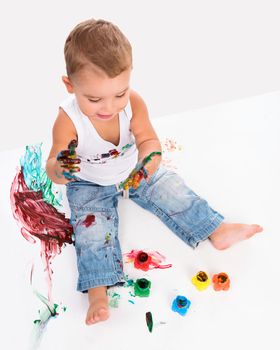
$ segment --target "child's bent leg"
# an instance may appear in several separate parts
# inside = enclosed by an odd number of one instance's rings
[[[200,197],[189,188],[187,186],[179,175],[163,168],[159,168],[155,174],[153,174],[148,184],[142,181],[137,190],[130,190],[130,198],[145,209],[149,210],[157,216],[180,238],[191,247],[194,248],[202,241],[208,238],[221,224],[224,218],[223,216],[212,209],[205,200]]]
[[[122,257],[121,250],[118,238],[118,219],[117,204],[119,195],[115,186],[100,186],[84,181],[67,183],[67,194],[68,200],[71,210],[71,222],[73,226],[75,237],[75,246],[77,258],[78,276],[77,290],[83,292],[89,291],[89,300],[90,304],[86,320],[86,324],[91,324],[101,320],[105,320],[108,316],[108,303],[106,293],[106,287],[125,283],[122,267]]]

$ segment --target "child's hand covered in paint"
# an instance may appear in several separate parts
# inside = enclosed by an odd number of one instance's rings
[[[131,186],[133,189],[137,189],[139,186],[142,179],[147,177],[147,173],[144,167],[140,165],[142,164],[140,163],[138,163],[134,169],[132,171],[128,177],[122,184],[123,189],[126,190],[130,188]]]
[[[126,180],[120,184],[120,188],[122,188],[125,190],[129,189],[131,186],[134,190],[138,188],[143,178],[145,178],[148,183],[149,180],[151,175],[155,172],[159,165],[160,161],[160,157],[153,157],[156,155],[161,155],[161,152],[152,152],[136,165],[136,166],[132,171]],[[155,159],[153,158],[159,158],[159,160],[154,162],[150,162]],[[147,165],[148,163],[149,167]]]
[[[72,140],[69,144],[67,150],[63,150],[58,153],[57,158],[58,168],[56,171],[57,176],[60,177],[64,176],[67,180],[71,181],[75,181],[76,179],[74,173],[80,172],[80,168],[76,165],[82,161],[77,157],[77,155],[75,150],[77,146],[77,140]]]

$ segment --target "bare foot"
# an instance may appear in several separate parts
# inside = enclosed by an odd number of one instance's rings
[[[251,237],[255,234],[263,231],[263,228],[260,226],[255,224],[251,225],[243,224],[231,224],[223,223],[210,235],[209,239],[216,249],[222,250],[228,248],[232,245],[240,241],[247,239]]]
[[[89,290],[89,306],[86,318],[86,321],[85,321],[87,325],[91,325],[101,321],[104,321],[108,319],[109,315],[108,298],[106,292],[107,287],[96,287],[98,288],[93,288]]]

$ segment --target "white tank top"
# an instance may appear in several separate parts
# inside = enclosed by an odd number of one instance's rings
[[[76,129],[78,137],[78,145],[76,149],[76,153],[81,160],[80,167],[81,169],[77,176],[82,179],[104,186],[116,184],[126,179],[137,163],[138,153],[135,142],[135,138],[130,130],[130,121],[132,117],[132,113],[130,103],[128,103],[124,110],[119,113],[119,119],[120,135],[119,144],[116,146],[112,143],[101,138],[96,130],[87,116],[83,114],[79,107],[74,94],[71,94],[68,98],[62,101],[59,105],[71,119]]]

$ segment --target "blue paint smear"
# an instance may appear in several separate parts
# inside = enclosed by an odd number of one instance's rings
[[[26,146],[26,150],[24,156],[21,157],[20,162],[24,177],[25,182],[27,186],[30,190],[36,191],[42,191],[44,201],[51,205],[55,207],[61,207],[62,196],[61,192],[55,194],[52,181],[48,177],[44,168],[42,168],[42,153],[41,146],[42,148],[42,143],[34,145]]]

